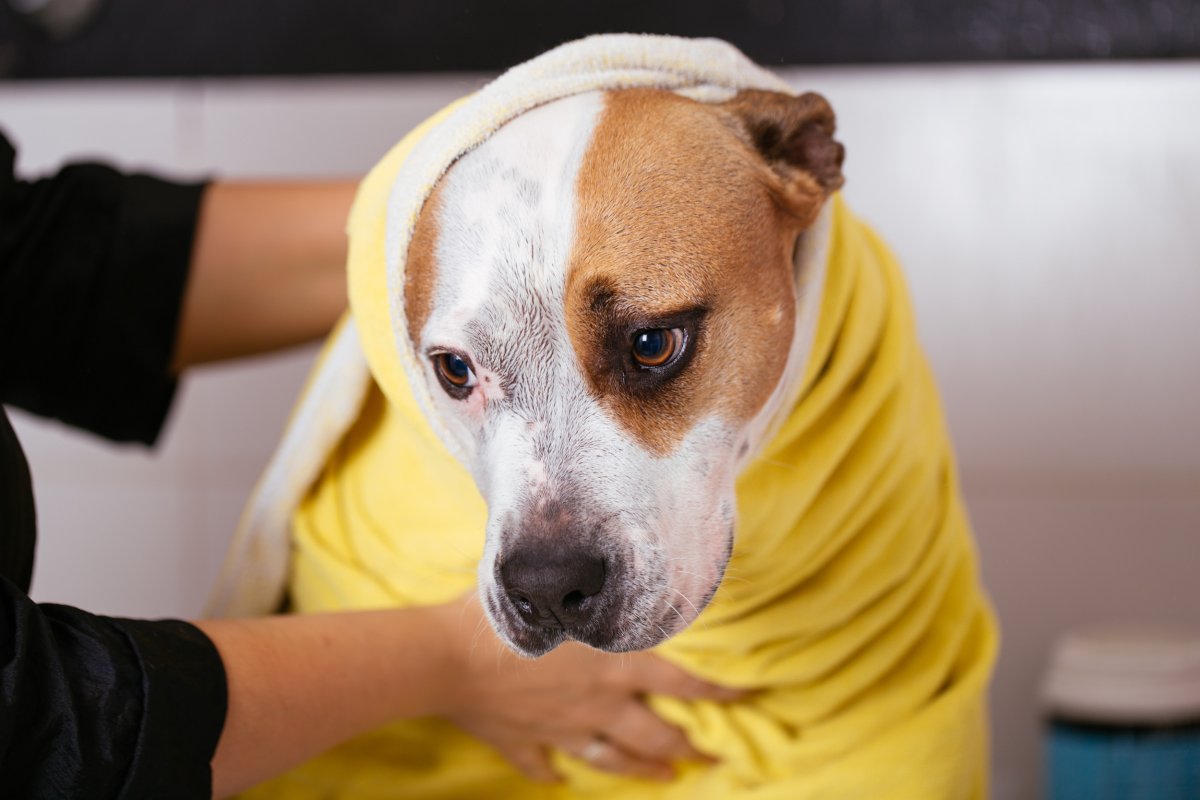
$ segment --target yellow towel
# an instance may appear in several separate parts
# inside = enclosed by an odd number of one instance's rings
[[[985,689],[996,648],[996,630],[977,577],[972,545],[933,380],[918,345],[906,293],[894,257],[873,233],[835,197],[821,310],[800,398],[772,440],[737,480],[739,515],[734,553],[725,580],[712,603],[692,626],[656,651],[693,673],[722,684],[760,690],[748,700],[731,705],[653,698],[655,709],[684,728],[696,746],[722,759],[715,767],[687,765],[676,782],[665,785],[609,776],[561,756],[568,783],[548,788],[527,782],[488,748],[438,719],[400,723],[363,736],[248,794],[253,798],[687,798],[976,798],[986,795]],[[473,587],[487,512],[469,475],[443,444],[403,366],[409,350],[386,266],[395,253],[396,203],[396,176],[436,119],[397,146],[365,181],[350,221],[352,323],[374,379],[347,433],[340,437],[292,518],[291,594],[297,612],[442,603]]]
[[[894,259],[869,229],[837,201],[821,319],[801,400],[777,436],[737,482],[740,516],[730,574],[710,606],[689,629],[657,650],[662,656],[717,682],[763,690],[752,700],[732,707],[658,699],[658,711],[683,726],[697,746],[724,759],[716,768],[689,768],[669,787],[605,776],[562,759],[572,779],[567,788],[530,785],[485,747],[439,720],[399,724],[354,741],[249,795],[253,797],[310,798],[616,797],[621,798],[959,798],[984,796],[985,771],[984,689],[995,651],[994,627],[977,580],[973,554],[934,386],[916,341],[911,314]],[[355,425],[330,459],[322,477],[296,513],[293,594],[298,612],[447,601],[473,586],[487,512],[468,474],[441,446],[413,402],[390,403],[373,391]]]

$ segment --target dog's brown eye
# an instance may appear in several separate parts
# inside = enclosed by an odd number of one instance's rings
[[[639,365],[649,367],[659,367],[668,363],[682,348],[684,334],[682,328],[657,328],[643,330],[634,334],[632,350],[634,359]]]
[[[454,353],[438,353],[433,358],[436,368],[441,378],[451,386],[459,388],[468,388],[476,385],[476,377],[466,360]]]

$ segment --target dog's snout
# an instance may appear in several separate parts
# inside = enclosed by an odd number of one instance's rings
[[[498,571],[504,593],[525,623],[544,628],[560,628],[577,626],[586,622],[595,610],[595,601],[605,586],[606,568],[604,558],[592,551],[551,545],[547,546],[527,545],[504,560]]]

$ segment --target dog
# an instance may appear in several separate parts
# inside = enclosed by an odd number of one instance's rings
[[[351,321],[335,334],[239,534],[218,609],[257,613],[277,602],[286,576],[296,611],[441,603],[475,587],[495,632],[517,653],[537,658],[569,639],[613,653],[650,649],[704,678],[755,692],[729,708],[653,697],[654,709],[682,727],[699,749],[722,757],[717,766],[684,768],[669,787],[650,787],[562,758],[566,784],[535,788],[481,743],[437,720],[404,723],[330,753],[297,773],[291,797],[316,797],[353,774],[417,797],[980,797],[986,782],[985,689],[996,647],[933,380],[920,351],[899,268],[886,246],[841,200],[843,155],[830,103],[816,93],[797,94],[723,42],[603,35],[564,46],[517,68],[409,134],[365,180],[349,224]]]

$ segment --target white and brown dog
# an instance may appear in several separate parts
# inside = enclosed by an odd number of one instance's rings
[[[698,747],[723,757],[719,766],[681,776],[670,797],[732,797],[770,785],[779,797],[969,797],[983,793],[986,759],[984,690],[996,646],[933,382],[918,345],[898,266],[882,242],[837,199],[843,157],[829,104],[817,94],[790,95],[785,84],[721,42],[620,36],[584,39],[530,61],[413,131],[366,178],[351,218],[350,290],[353,319],[333,339],[246,516],[212,608],[224,613],[261,613],[277,604],[288,576],[298,611],[447,602],[476,584],[493,627],[517,652],[538,657],[569,638],[612,653],[652,647],[700,677],[756,692],[752,699],[718,708],[659,699]],[[330,781],[377,766],[380,785],[418,779],[438,798],[497,793],[497,781],[518,780],[510,767],[460,731],[415,720],[380,732],[386,752],[406,751],[416,766],[382,764],[372,745],[328,758]],[[631,796],[586,770],[575,775],[582,796]],[[732,557],[741,580],[722,581]],[[530,786],[516,782],[506,796],[524,796]]]
[[[663,90],[637,89],[575,95],[537,108],[510,122],[452,166],[439,183],[419,216],[408,254],[404,307],[415,350],[424,358],[440,414],[449,421],[489,510],[485,553],[479,564],[479,591],[494,627],[516,650],[536,657],[569,637],[607,651],[651,648],[689,625],[714,595],[731,554],[735,511],[734,478],[771,428],[802,373],[816,302],[797,293],[798,285],[819,286],[821,276],[797,274],[823,268],[821,248],[805,240],[830,194],[842,185],[843,147],[835,141],[832,109],[822,97],[745,90],[728,102],[706,105]]]

